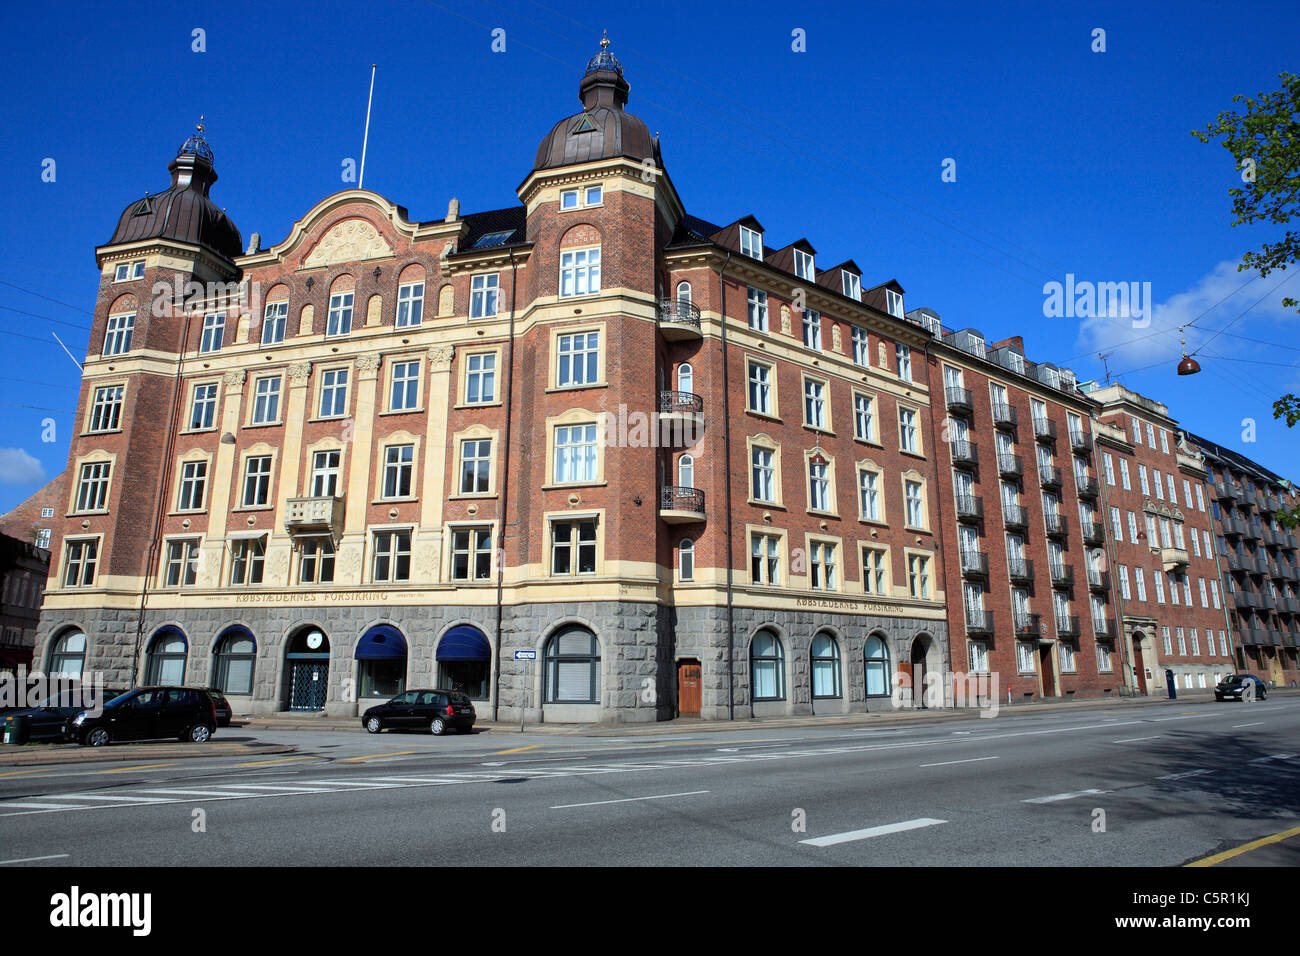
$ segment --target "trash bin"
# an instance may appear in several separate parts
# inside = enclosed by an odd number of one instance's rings
[[[4,743],[21,745],[28,741],[30,730],[28,719],[24,716],[12,716],[5,719],[3,739]]]

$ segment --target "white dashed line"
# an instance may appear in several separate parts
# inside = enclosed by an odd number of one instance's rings
[[[948,821],[932,818],[919,818],[897,823],[835,834],[823,837],[801,840],[800,843],[819,847],[825,847],[862,840],[943,824]]]
[[[1155,739],[1159,739],[1162,735],[1152,735],[1143,737],[1122,739],[1113,741],[1113,743],[1123,743],[1143,741]]]
[[[922,768],[935,767],[998,759],[998,756],[983,756],[985,757],[972,758],[919,765]]]
[[[1112,792],[1099,789],[1088,789],[1080,791],[1056,794],[1048,796],[1023,800],[1024,803],[1043,804],[1062,801],[1090,795],[1097,795]]]
[[[1161,776],[1156,779],[1162,780],[1173,780],[1209,774],[1215,771],[1202,768],[1197,770],[1187,771]]]
[[[654,800],[703,794],[711,792],[706,790],[619,799],[555,806],[549,808],[553,810],[586,807],[621,803]]]

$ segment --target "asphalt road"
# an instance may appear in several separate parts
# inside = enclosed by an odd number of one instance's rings
[[[806,728],[602,738],[496,732],[434,738],[426,734],[292,731],[220,734],[294,743],[301,753],[282,757],[220,757],[0,770],[0,865],[555,865],[1178,865],[1300,825],[1300,700],[1283,698],[1251,703],[1064,712],[875,728]],[[1234,856],[1229,865],[1299,865],[1300,838]]]

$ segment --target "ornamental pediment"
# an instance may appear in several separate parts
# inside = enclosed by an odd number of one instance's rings
[[[392,256],[395,252],[390,244],[368,220],[357,218],[349,218],[336,223],[327,230],[313,249],[303,260],[303,267],[308,268]]]

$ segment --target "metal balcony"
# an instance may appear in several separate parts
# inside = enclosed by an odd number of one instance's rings
[[[1245,571],[1252,563],[1248,557],[1235,551],[1229,551],[1224,555],[1225,562],[1230,570],[1235,571]]]
[[[1067,535],[1068,531],[1068,520],[1064,515],[1048,513],[1044,517],[1044,521],[1046,533],[1049,537],[1063,537]]]
[[[1291,630],[1285,630],[1281,632],[1283,646],[1291,647],[1293,648],[1300,647],[1300,634]]]
[[[343,529],[344,503],[344,496],[314,496],[290,498],[286,500],[285,529],[290,536],[312,536],[329,535],[337,540]]]
[[[1082,539],[1087,545],[1094,546],[1098,546],[1104,543],[1105,533],[1104,524],[1099,521],[1081,522],[1081,531]]]
[[[697,444],[703,434],[705,423],[702,397],[694,393],[681,391],[660,391],[659,396],[659,436],[664,447],[689,447]]]
[[[1261,628],[1244,628],[1238,629],[1236,633],[1237,641],[1240,646],[1258,646],[1270,644],[1267,633]]]
[[[1088,570],[1087,577],[1089,589],[1093,591],[1102,592],[1109,590],[1111,586],[1109,571],[1095,570]]]
[[[660,330],[666,340],[673,341],[702,338],[701,316],[699,308],[691,303],[674,299],[661,299],[658,304],[658,321]]]
[[[995,427],[1015,429],[1017,425],[1017,411],[1013,406],[1001,404],[994,404],[992,407],[992,417]]]
[[[1076,637],[1080,635],[1079,617],[1071,615],[1059,615],[1055,617],[1056,630],[1059,637]]]
[[[1019,478],[1023,476],[1023,462],[1020,456],[1002,453],[997,455],[998,469],[999,475],[1003,477],[1010,477]]]
[[[1260,541],[1261,533],[1260,525],[1256,521],[1251,520],[1243,522],[1244,528],[1242,534],[1245,539],[1253,541]]]
[[[1240,486],[1233,481],[1215,483],[1215,489],[1217,498],[1221,500],[1235,500],[1240,496],[1241,490]]]
[[[1042,488],[1060,488],[1062,484],[1062,473],[1060,467],[1040,465],[1039,464],[1040,484]]]
[[[949,409],[969,412],[973,410],[972,396],[970,390],[962,387],[954,386],[945,386],[945,392],[946,404]]]
[[[1100,485],[1096,478],[1089,476],[1076,476],[1076,485],[1079,499],[1095,499],[1099,496]]]
[[[988,634],[994,631],[993,616],[991,611],[966,609],[965,614],[967,634]]]
[[[1239,590],[1234,593],[1236,607],[1241,608],[1248,608],[1255,609],[1260,607],[1260,596],[1255,592],[1243,590]]]
[[[950,443],[952,461],[954,465],[973,466],[978,466],[978,452],[976,443],[965,440],[955,440]]]
[[[1014,614],[1015,633],[1019,636],[1040,636],[1043,630],[1040,615],[1036,613]]]
[[[1035,439],[1049,443],[1054,443],[1057,438],[1057,428],[1056,423],[1048,419],[1044,418],[1034,417],[1033,422]]]
[[[1072,566],[1061,564],[1049,563],[1049,571],[1051,580],[1053,587],[1072,587],[1074,582],[1074,570]]]
[[[1003,505],[1004,519],[1004,526],[1009,529],[1024,529],[1028,527],[1027,513],[1024,508],[1017,505]]]
[[[667,486],[662,488],[660,494],[659,517],[669,523],[684,523],[705,520],[705,492],[701,489],[677,486]]]
[[[987,577],[989,572],[988,557],[985,553],[973,550],[960,550],[960,562],[963,575],[969,577]]]
[[[983,501],[971,495],[957,495],[956,500],[956,513],[959,521],[968,522],[977,522],[983,519]]]
[[[1032,581],[1034,576],[1033,561],[1022,557],[1008,557],[1008,575],[1010,580],[1018,583]]]
[[[1258,595],[1259,601],[1259,609],[1264,610],[1272,611],[1277,609],[1277,602],[1274,596],[1267,593],[1261,593]]]
[[[1271,494],[1265,494],[1260,496],[1257,503],[1260,510],[1272,514],[1279,510],[1281,506],[1278,498]]]
[[[1287,532],[1286,537],[1286,547],[1293,550],[1300,548],[1300,541],[1295,534],[1291,532]]]
[[[1220,520],[1221,527],[1225,536],[1234,537],[1240,537],[1244,532],[1245,528],[1243,522],[1234,516],[1224,514]]]
[[[1115,638],[1115,628],[1113,620],[1109,618],[1094,619],[1093,629],[1096,638],[1106,640]]]
[[[1071,447],[1075,452],[1086,453],[1091,452],[1091,442],[1087,434],[1081,430],[1075,429],[1070,429],[1069,434]]]

